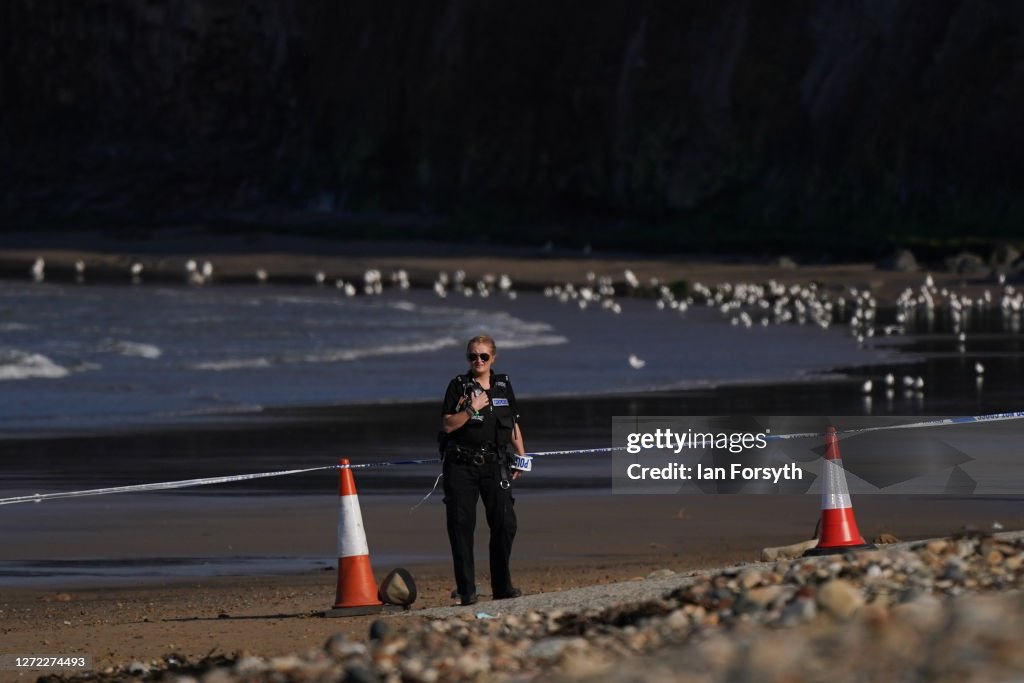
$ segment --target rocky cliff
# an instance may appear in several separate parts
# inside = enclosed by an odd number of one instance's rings
[[[187,221],[231,223],[304,216],[327,225],[350,225],[361,217],[397,216],[396,225],[485,225],[586,223],[610,239],[626,225],[656,225],[668,235],[694,236],[711,229],[735,237],[814,234],[836,227],[865,241],[894,234],[940,238],[972,231],[990,236],[1022,234],[1024,163],[1024,5],[1007,0],[757,2],[750,0],[692,3],[625,0],[600,3],[360,0],[139,0],[8,0],[0,5],[0,208],[4,227],[60,225],[165,225]]]

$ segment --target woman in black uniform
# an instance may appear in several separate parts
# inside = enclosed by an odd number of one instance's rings
[[[490,532],[489,552],[492,594],[495,599],[518,597],[522,592],[512,584],[509,567],[510,552],[517,527],[511,484],[521,473],[513,467],[516,454],[525,454],[515,397],[507,375],[495,374],[491,369],[497,354],[495,343],[489,336],[481,335],[471,339],[467,345],[468,372],[455,378],[449,383],[442,408],[444,440],[443,476],[448,534],[452,551],[456,588],[462,605],[474,604],[478,599],[475,582],[473,544],[478,499],[482,499]]]

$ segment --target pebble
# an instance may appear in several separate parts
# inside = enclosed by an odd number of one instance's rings
[[[553,637],[539,641],[530,647],[526,654],[528,658],[541,661],[548,660],[548,661],[555,660],[561,657],[566,650],[574,646],[580,648],[586,645],[586,641],[578,637],[571,638],[563,637]]]
[[[676,572],[670,569],[664,568],[653,571],[646,576],[646,579],[656,579],[669,577],[675,575]]]
[[[785,587],[781,585],[771,585],[751,589],[745,594],[748,601],[752,602],[762,609],[766,609],[787,593],[794,592],[791,587]]]
[[[818,592],[817,599],[818,604],[825,612],[842,621],[848,621],[858,609],[864,605],[864,598],[859,589],[850,582],[836,579],[825,583]]]
[[[371,625],[369,631],[369,636],[370,640],[379,640],[385,637],[391,630],[387,622],[381,619],[376,619]]]

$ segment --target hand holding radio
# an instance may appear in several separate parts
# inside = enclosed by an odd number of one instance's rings
[[[475,388],[470,398],[470,404],[474,411],[478,413],[480,412],[490,404],[490,397],[481,389]]]

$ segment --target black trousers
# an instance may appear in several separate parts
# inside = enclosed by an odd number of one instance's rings
[[[489,554],[492,595],[508,595],[513,589],[509,566],[511,548],[517,529],[511,485],[508,489],[501,488],[502,468],[495,463],[476,465],[458,463],[447,457],[443,466],[443,485],[448,534],[452,552],[456,588],[461,597],[476,593],[474,554],[473,550],[478,500],[482,499],[490,531]]]

